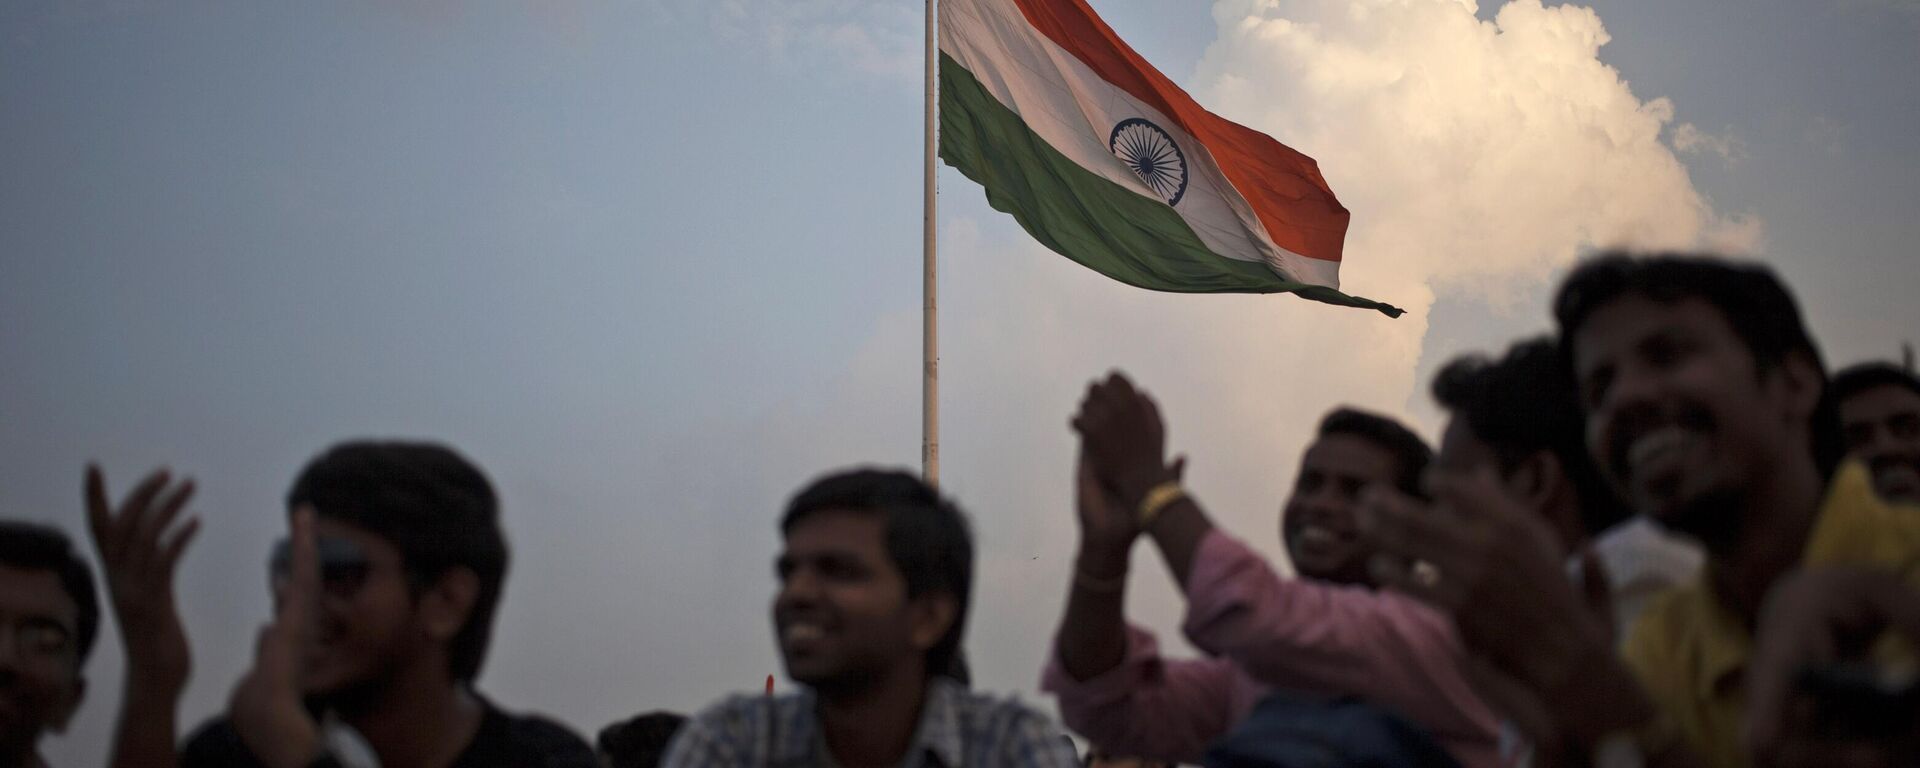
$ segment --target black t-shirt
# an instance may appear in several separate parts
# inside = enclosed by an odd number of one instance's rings
[[[542,717],[509,715],[482,699],[483,716],[474,738],[453,763],[451,768],[599,768],[596,756],[587,743],[564,726]],[[207,723],[197,730],[181,750],[180,768],[261,768],[261,763],[251,754],[226,718],[220,717]]]

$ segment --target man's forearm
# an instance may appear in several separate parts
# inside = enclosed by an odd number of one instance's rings
[[[177,765],[176,720],[180,689],[176,686],[141,681],[131,674],[126,682],[109,765],[113,768],[173,768]]]
[[[1088,680],[1116,668],[1124,661],[1127,650],[1127,631],[1124,614],[1124,588],[1129,566],[1128,548],[1120,546],[1091,546],[1084,541],[1075,559],[1070,591],[1058,636],[1059,661],[1063,669],[1076,680]]]
[[[1184,591],[1190,579],[1194,561],[1200,544],[1214,527],[1202,509],[1191,496],[1184,496],[1166,506],[1148,530],[1169,568]]]

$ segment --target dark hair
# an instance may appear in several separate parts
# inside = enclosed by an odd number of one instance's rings
[[[1317,437],[1324,437],[1334,434],[1348,434],[1373,442],[1395,456],[1398,470],[1395,485],[1402,493],[1424,498],[1420,479],[1432,457],[1432,450],[1421,438],[1401,423],[1389,417],[1344,406],[1335,409],[1322,419],[1317,430]]]
[[[674,737],[687,719],[684,715],[663,711],[654,711],[635,716],[629,719],[608,725],[599,732],[596,741],[597,749],[613,768],[655,768],[661,764]]]
[[[1837,404],[1866,391],[1886,386],[1896,386],[1920,395],[1920,377],[1916,377],[1912,372],[1889,363],[1876,361],[1856,364],[1840,371],[1831,378],[1828,387],[1829,394]]]
[[[945,668],[936,672],[965,687],[971,687],[972,683],[971,668],[963,648],[956,648]]]
[[[964,515],[956,505],[914,474],[902,471],[862,468],[830,474],[815,480],[791,498],[781,521],[782,535],[789,534],[797,524],[820,511],[849,510],[884,513],[886,544],[889,556],[905,578],[908,598],[943,593],[952,595],[958,605],[953,625],[927,654],[926,665],[929,674],[946,674],[958,653],[969,606],[973,564],[973,541]]]
[[[1737,263],[1709,254],[1667,252],[1644,254],[1609,250],[1579,265],[1560,286],[1552,306],[1566,350],[1565,359],[1571,363],[1577,333],[1594,312],[1624,296],[1635,295],[1666,305],[1690,298],[1707,302],[1721,313],[1752,355],[1758,373],[1766,374],[1796,354],[1804,355],[1824,381],[1826,371],[1821,352],[1806,328],[1796,301],[1772,270],[1756,263]],[[1844,453],[1835,403],[1824,387],[1810,425],[1812,454],[1822,475],[1829,475]]]
[[[1601,474],[1585,447],[1585,421],[1575,386],[1554,340],[1544,336],[1515,342],[1498,361],[1479,355],[1458,357],[1443,367],[1431,385],[1432,396],[1456,418],[1464,419],[1471,432],[1491,447],[1505,472],[1529,456],[1543,450],[1552,452],[1574,488],[1580,508],[1580,520],[1587,534],[1597,534],[1629,517],[1628,510]]]
[[[464,567],[478,575],[479,593],[468,620],[449,645],[450,667],[455,680],[472,681],[482,666],[509,559],[507,546],[499,522],[498,502],[490,482],[476,466],[446,446],[431,443],[351,441],[334,446],[305,466],[287,494],[288,508],[311,504],[320,515],[361,527],[395,544],[415,587],[428,585],[450,569]]]
[[[68,536],[58,529],[41,524],[10,520],[0,520],[0,565],[22,570],[53,571],[76,607],[76,666],[83,665],[89,656],[97,636],[100,616],[98,597],[90,568],[80,557]]]

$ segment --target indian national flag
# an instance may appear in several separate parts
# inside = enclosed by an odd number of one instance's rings
[[[1265,135],[1208,112],[1120,40],[1083,0],[940,0],[940,156],[985,189],[991,206],[1014,216],[1028,232],[1051,249],[1107,276],[1139,287],[1174,292],[1294,293],[1328,303],[1373,308],[1397,317],[1401,309],[1339,292],[1338,273],[1348,216],[1312,160]]]

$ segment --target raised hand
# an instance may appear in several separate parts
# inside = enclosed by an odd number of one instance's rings
[[[1111,495],[1094,474],[1091,466],[1083,455],[1076,462],[1076,508],[1083,548],[1096,548],[1105,550],[1124,549],[1131,545],[1139,530],[1135,520]]]
[[[302,672],[305,653],[314,641],[320,594],[320,574],[313,508],[301,506],[292,515],[290,570],[285,584],[280,586],[276,618],[259,633],[254,666],[240,681],[230,699],[228,718],[252,754],[269,768],[298,768],[310,764],[321,751],[320,728],[302,706]]]
[[[1567,576],[1554,535],[1544,520],[1508,495],[1490,471],[1469,474],[1443,473],[1430,476],[1428,486],[1436,501],[1431,507],[1387,489],[1370,489],[1362,501],[1361,528],[1377,551],[1370,565],[1378,584],[1414,596],[1451,615],[1470,654],[1485,665],[1472,677],[1482,696],[1518,721],[1535,736],[1556,732],[1588,745],[1611,732],[1637,726],[1653,716],[1650,702],[1612,652],[1609,628]]]
[[[110,504],[104,476],[97,466],[87,467],[84,492],[91,534],[104,568],[109,594],[127,654],[129,679],[177,695],[190,674],[190,648],[177,608],[174,584],[175,568],[199,529],[199,519],[178,517],[196,490],[190,478],[174,484],[165,469],[151,473],[129,493],[116,509]]]
[[[1760,612],[1754,652],[1747,670],[1747,742],[1758,764],[1773,766],[1912,765],[1920,723],[1908,723],[1899,737],[1880,740],[1825,738],[1812,725],[1814,704],[1802,700],[1794,688],[1798,674],[1810,667],[1844,661],[1861,654],[1884,630],[1893,629],[1920,645],[1920,593],[1895,574],[1861,568],[1830,566],[1791,572],[1770,590]]]
[[[1606,632],[1566,575],[1557,543],[1545,521],[1508,495],[1489,472],[1469,474],[1434,473],[1428,483],[1436,501],[1431,507],[1386,489],[1370,489],[1363,501],[1363,517],[1382,556],[1372,562],[1374,576],[1383,584],[1420,598],[1454,614],[1465,642],[1497,665],[1530,682],[1547,682],[1571,671],[1554,666],[1570,660],[1553,655],[1561,647],[1543,647],[1541,633],[1549,629],[1575,633],[1559,640],[1572,646],[1595,640],[1607,646]]]
[[[1135,388],[1123,374],[1114,372],[1104,381],[1091,384],[1071,425],[1082,436],[1082,455],[1101,485],[1109,490],[1126,511],[1131,512],[1154,486],[1177,477],[1179,473],[1165,461],[1165,429],[1156,404],[1149,396]]]

